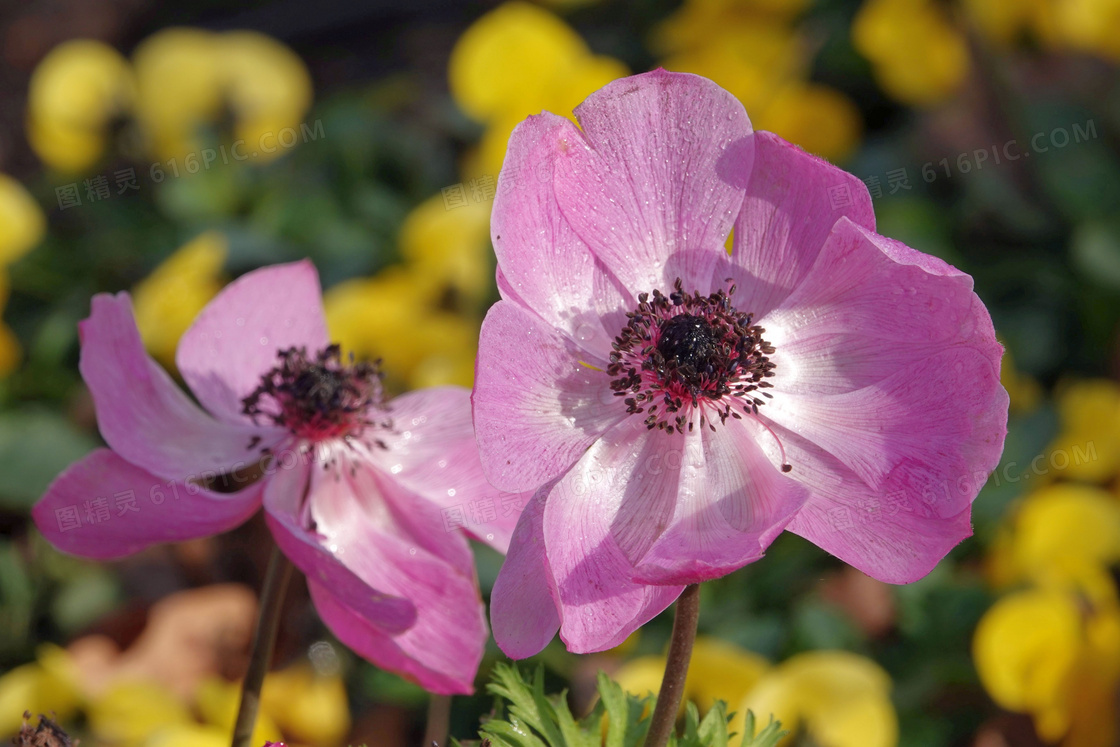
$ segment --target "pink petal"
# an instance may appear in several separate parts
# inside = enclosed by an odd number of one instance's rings
[[[735,299],[737,307],[759,317],[777,306],[799,285],[811,268],[834,223],[843,216],[873,231],[875,226],[874,213],[866,187],[855,177],[768,132],[757,132],[755,136],[755,160],[742,209],[735,224],[733,260],[746,271],[747,278],[739,278],[739,291]]]
[[[355,550],[335,543],[333,552],[322,534],[305,528],[307,512],[302,501],[314,473],[320,501],[353,502],[349,482],[321,478],[322,467],[310,461],[296,460],[290,467],[284,466],[268,477],[264,495],[266,518],[278,545],[288,558],[312,581],[325,583],[358,614],[388,633],[399,633],[415,623],[417,614],[410,600],[389,590],[372,586],[364,573],[367,566],[374,566],[377,573],[382,559],[376,556],[377,548],[360,546]],[[351,551],[344,559],[345,550]]]
[[[922,465],[923,480],[935,482],[994,468],[1001,451],[1006,427],[1006,395],[998,381],[1000,353],[988,313],[972,291],[971,279],[940,261],[872,233],[842,217],[825,244],[814,267],[781,307],[760,321],[776,348],[773,399],[763,407],[762,416],[799,434],[835,457],[870,486],[877,487],[904,461]],[[833,361],[835,367],[854,358],[854,365],[822,378],[823,385],[814,386],[812,372],[821,365],[796,357],[797,341],[829,335],[855,335],[874,342],[849,349],[850,358]],[[975,491],[964,491],[938,506],[937,516],[957,515],[975,496]],[[850,371],[847,381],[862,387],[846,390],[836,384]],[[900,342],[892,351],[889,341]]]
[[[764,336],[780,349],[785,341],[820,335],[849,334],[913,344],[918,343],[933,347],[969,342],[997,360],[1002,350],[995,341],[990,316],[972,290],[972,279],[939,260],[842,219],[838,220],[813,265],[800,284],[776,309],[758,320],[770,334]]]
[[[723,576],[759,558],[805,502],[809,491],[780,471],[780,458],[769,459],[758,444],[773,438],[752,419],[729,420],[712,431],[705,427],[677,438],[683,439],[683,451],[664,451],[658,469],[635,475],[627,487],[627,494],[635,496],[629,522],[648,522],[650,517],[642,510],[642,494],[654,489],[652,484],[659,480],[672,483],[676,487],[672,513],[663,532],[636,563],[635,581],[687,584]],[[621,511],[615,522],[620,523],[625,518]],[[659,440],[663,433],[650,436]]]
[[[654,470],[653,457],[665,453],[654,437],[668,438],[663,432],[649,433],[636,417],[614,427],[590,448],[585,456],[551,488],[545,488],[543,532],[549,563],[555,581],[561,621],[560,635],[571,652],[584,653],[612,648],[671,603],[683,589],[683,585],[651,585],[632,581],[635,570],[627,552],[639,553],[672,510],[671,499],[676,492],[669,480],[654,480],[642,485],[646,493],[631,488],[637,469]],[[644,511],[644,526],[618,525],[618,516],[630,518]]]
[[[264,498],[270,524],[286,554],[308,575],[318,609],[331,630],[363,657],[441,692],[470,692],[487,633],[470,550],[460,533],[442,531],[438,508],[377,472],[367,462],[353,459],[340,444],[312,463],[306,504],[300,505],[300,481],[306,474],[295,468],[281,485],[276,475]],[[397,617],[384,617],[406,603],[414,616],[406,628]],[[379,609],[391,601],[390,610]],[[314,526],[314,533],[303,527]]]
[[[278,350],[294,347],[306,347],[309,352],[316,352],[329,344],[317,271],[309,260],[267,267],[245,274],[226,287],[203,310],[180,340],[176,360],[180,373],[203,406],[227,422],[243,422],[242,400],[260,384],[262,376],[276,365]]]
[[[129,297],[124,293],[114,296],[99,294],[93,298],[91,316],[79,325],[82,343],[80,369],[93,398],[100,431],[107,443],[126,460],[161,477],[187,481],[225,474],[257,463],[260,448],[276,444],[285,434],[279,430],[246,425],[230,425],[215,420],[198,408],[161,367],[146,354],[133,316]]]
[[[562,215],[553,190],[553,160],[572,143],[582,142],[582,134],[569,120],[546,112],[529,118],[517,126],[510,139],[491,218],[491,233],[499,268],[499,288],[504,299],[518,301],[586,350],[604,358],[608,353],[616,330],[605,330],[602,317],[614,311],[617,325],[624,323],[623,315],[632,303]]]
[[[393,672],[435,694],[472,694],[474,680],[483,654],[486,635],[482,604],[477,599],[472,606],[467,598],[455,601],[454,608],[446,611],[435,609],[440,602],[433,600],[423,602],[416,625],[403,634],[394,636],[386,633],[342,602],[330,586],[309,580],[308,587],[314,604],[324,622],[339,640],[353,651],[382,669]]]
[[[940,352],[901,370],[872,386],[842,394],[818,396],[776,394],[760,411],[768,420],[798,434],[836,458],[869,487],[884,489],[900,469],[914,473],[905,481],[930,485],[956,482],[958,476],[969,476],[967,489],[939,492],[928,513],[943,517],[955,515],[968,506],[998,461],[1006,431],[1007,394],[998,383],[998,364],[973,348],[961,347]],[[793,477],[801,480],[803,471],[793,460]]]
[[[522,308],[508,301],[500,301],[489,310],[481,328],[475,387],[472,398],[475,427],[484,471],[492,484],[502,490],[514,492],[531,491],[562,473],[573,464],[599,435],[625,415],[625,408],[610,389],[604,361],[586,361],[586,353]],[[581,361],[596,366],[599,370],[582,365]]]
[[[164,480],[128,462],[109,449],[97,449],[58,476],[31,512],[36,525],[52,545],[67,553],[102,560],[124,557],[156,544],[205,537],[226,531],[244,522],[259,508],[262,488],[256,483],[234,493],[215,493],[190,484]]]
[[[555,192],[565,219],[633,296],[660,287],[665,260],[674,252],[686,249],[717,249],[723,245],[741,206],[753,156],[752,128],[740,102],[714,83],[699,76],[658,71],[614,81],[589,97],[575,111],[586,138],[564,137],[555,158]]]
[[[955,475],[940,485],[923,483],[916,479],[911,464],[902,464],[879,489],[871,488],[831,455],[791,432],[778,427],[776,431],[794,467],[793,474],[811,490],[809,499],[787,528],[870,576],[888,583],[909,583],[924,577],[956,545],[971,534],[970,504],[952,495],[962,489],[968,494],[975,488],[973,475],[961,474],[963,481],[958,487]],[[945,511],[938,511],[939,491],[949,490]],[[965,506],[956,514],[950,513],[952,504]]]
[[[457,387],[441,387],[414,391],[391,400],[389,413],[393,421],[392,434],[379,434],[387,448],[370,447],[370,457],[395,481],[440,509],[436,519],[448,530],[459,529],[505,553],[522,508],[531,496],[527,493],[507,493],[496,489],[485,479],[474,434],[469,390]]]
[[[526,506],[515,531],[506,557],[493,587],[490,604],[490,619],[496,643],[512,659],[526,658],[539,652],[549,643],[561,626],[556,600],[558,594],[548,563],[543,533],[544,493],[539,500],[531,500]]]

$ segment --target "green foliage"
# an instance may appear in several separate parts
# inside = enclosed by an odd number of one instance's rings
[[[486,687],[498,700],[494,713],[480,728],[481,744],[493,747],[642,747],[657,698],[651,696],[639,697],[629,694],[602,672],[598,674],[598,701],[590,713],[577,721],[567,703],[567,690],[555,695],[545,695],[543,667],[536,668],[531,682],[526,680],[516,666],[500,663],[495,666],[492,682]],[[723,702],[719,702],[701,719],[694,703],[687,704],[682,735],[670,737],[670,747],[730,747],[732,735],[727,731],[730,717]],[[787,733],[773,720],[761,731],[756,734],[754,713],[747,712],[745,733],[739,747],[773,747]]]

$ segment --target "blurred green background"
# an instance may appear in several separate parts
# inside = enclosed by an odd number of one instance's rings
[[[77,328],[95,292],[130,290],[146,345],[172,372],[177,337],[228,280],[265,264],[310,256],[320,270],[332,335],[360,357],[382,357],[392,391],[444,383],[471,384],[478,324],[495,295],[488,220],[509,132],[524,116],[548,109],[563,114],[613,78],[658,67],[707,75],[742,100],[756,128],[770,130],[856,174],[871,191],[880,231],[970,272],[1008,350],[1002,377],[1013,402],[1006,455],[973,507],[975,535],[918,584],[892,588],[861,575],[793,535],[780,537],[763,560],[703,588],[701,632],[687,694],[704,710],[717,699],[781,717],[796,744],[822,747],[1120,745],[1120,394],[1117,325],[1120,314],[1120,12],[1118,0],[601,0],[493,3],[253,2],[236,9],[215,1],[31,0],[0,7],[0,668],[0,737],[18,730],[24,709],[52,713],[87,745],[221,745],[232,720],[267,549],[267,530],[258,518],[227,536],[159,548],[117,563],[94,564],[59,555],[31,527],[29,509],[55,474],[99,443],[91,402],[77,372]],[[289,745],[415,744],[422,731],[424,692],[353,657],[324,631],[299,580],[288,597],[275,672],[268,680],[259,740],[284,738]],[[586,710],[600,668],[637,694],[657,687],[670,623],[663,614],[613,652],[576,658],[556,642],[540,655],[552,690],[568,687],[575,711]],[[455,700],[452,734],[467,739],[492,700],[483,694]],[[478,549],[483,592],[492,585],[501,557]],[[478,682],[501,657],[492,644]]]

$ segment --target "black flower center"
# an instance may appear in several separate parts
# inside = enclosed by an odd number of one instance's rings
[[[656,348],[664,360],[666,369],[674,369],[677,377],[692,386],[699,386],[703,377],[713,375],[721,362],[719,338],[708,319],[702,316],[685,313],[670,318],[661,322],[659,339]]]
[[[615,340],[607,372],[612,378],[611,386],[616,396],[623,397],[629,413],[644,413],[646,427],[681,432],[694,429],[695,421],[715,429],[715,420],[724,423],[729,417],[739,419],[745,414],[755,414],[771,395],[766,391],[775,366],[770,357],[775,350],[761,335],[766,331],[753,323],[752,314],[736,310],[731,301],[735,286],[706,295],[685,292],[679,278],[668,296],[657,290],[639,295],[638,309],[628,314],[628,323]]]
[[[339,345],[330,345],[311,358],[304,347],[278,350],[278,365],[264,375],[259,386],[242,401],[242,412],[257,422],[264,422],[286,428],[299,438],[317,442],[326,439],[360,435],[368,427],[375,425],[388,425],[381,407],[382,390],[380,370],[375,362],[343,363]]]

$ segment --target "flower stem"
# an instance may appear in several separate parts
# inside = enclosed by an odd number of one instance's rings
[[[431,694],[429,702],[426,731],[422,747],[445,747],[449,731],[451,696],[447,695]]]
[[[645,743],[645,747],[665,747],[674,729],[682,697],[699,618],[699,584],[693,584],[686,587],[676,602],[671,641],[667,657],[665,670],[648,734]]]
[[[271,660],[277,634],[284,595],[293,570],[292,565],[277,546],[273,546],[261,594],[260,610],[251,650],[249,665],[243,681],[239,709],[232,739],[232,747],[251,747],[251,740],[259,709],[261,688]]]

